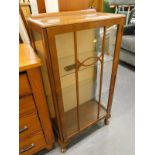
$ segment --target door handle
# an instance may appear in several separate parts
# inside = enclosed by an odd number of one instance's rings
[[[28,128],[25,124],[25,126],[23,128],[19,129],[19,133],[21,133],[29,129]]]
[[[76,68],[76,64],[70,64],[72,65],[65,66],[64,69],[66,71],[70,71]]]

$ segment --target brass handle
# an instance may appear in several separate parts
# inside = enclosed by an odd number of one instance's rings
[[[65,66],[64,69],[66,71],[70,71],[76,68],[76,64],[70,64],[72,65]]]
[[[23,153],[33,148],[34,146],[35,148],[35,144],[32,143],[30,146],[25,147],[20,150],[20,153]]]
[[[28,128],[25,124],[25,126],[23,128],[19,129],[19,133],[21,133],[29,129]]]

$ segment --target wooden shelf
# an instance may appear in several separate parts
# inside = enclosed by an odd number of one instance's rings
[[[98,107],[98,103],[96,101],[92,100],[90,101],[89,101],[80,105],[79,106],[79,115],[80,121],[79,119],[80,125],[80,131],[88,127],[99,120],[97,119]],[[67,135],[65,136],[70,137],[75,134],[78,133],[78,129],[77,114],[77,109],[76,107],[66,112],[65,113],[65,130]],[[100,114],[99,119],[103,118],[105,117],[107,113],[106,114],[106,109],[102,106],[100,106]]]

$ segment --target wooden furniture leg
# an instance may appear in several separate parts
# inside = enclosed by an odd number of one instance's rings
[[[58,139],[58,142],[60,146],[62,154],[63,153],[65,153],[67,149],[67,143],[62,143],[62,141]]]
[[[112,103],[114,91],[116,78],[117,72],[119,61],[119,57],[121,44],[123,29],[123,24],[119,24],[117,30],[116,42],[115,47],[114,56],[112,70],[110,85],[109,94],[107,109],[107,115],[105,119],[105,125],[108,125],[109,124],[108,119],[112,116],[110,115],[111,111]]]
[[[109,121],[108,118],[105,118],[104,123],[105,125],[109,125]]]

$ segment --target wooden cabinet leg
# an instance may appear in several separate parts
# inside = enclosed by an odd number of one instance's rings
[[[61,152],[64,153],[65,153],[67,149],[66,150],[66,145],[62,145],[60,146],[61,148]]]
[[[60,148],[62,153],[66,152],[67,148],[67,144],[69,143],[65,143],[63,142],[59,139],[58,138],[58,142],[60,146]]]
[[[104,123],[105,125],[109,125],[109,119],[107,118],[105,118]]]
[[[64,153],[66,152],[66,148],[61,148],[61,152]]]

